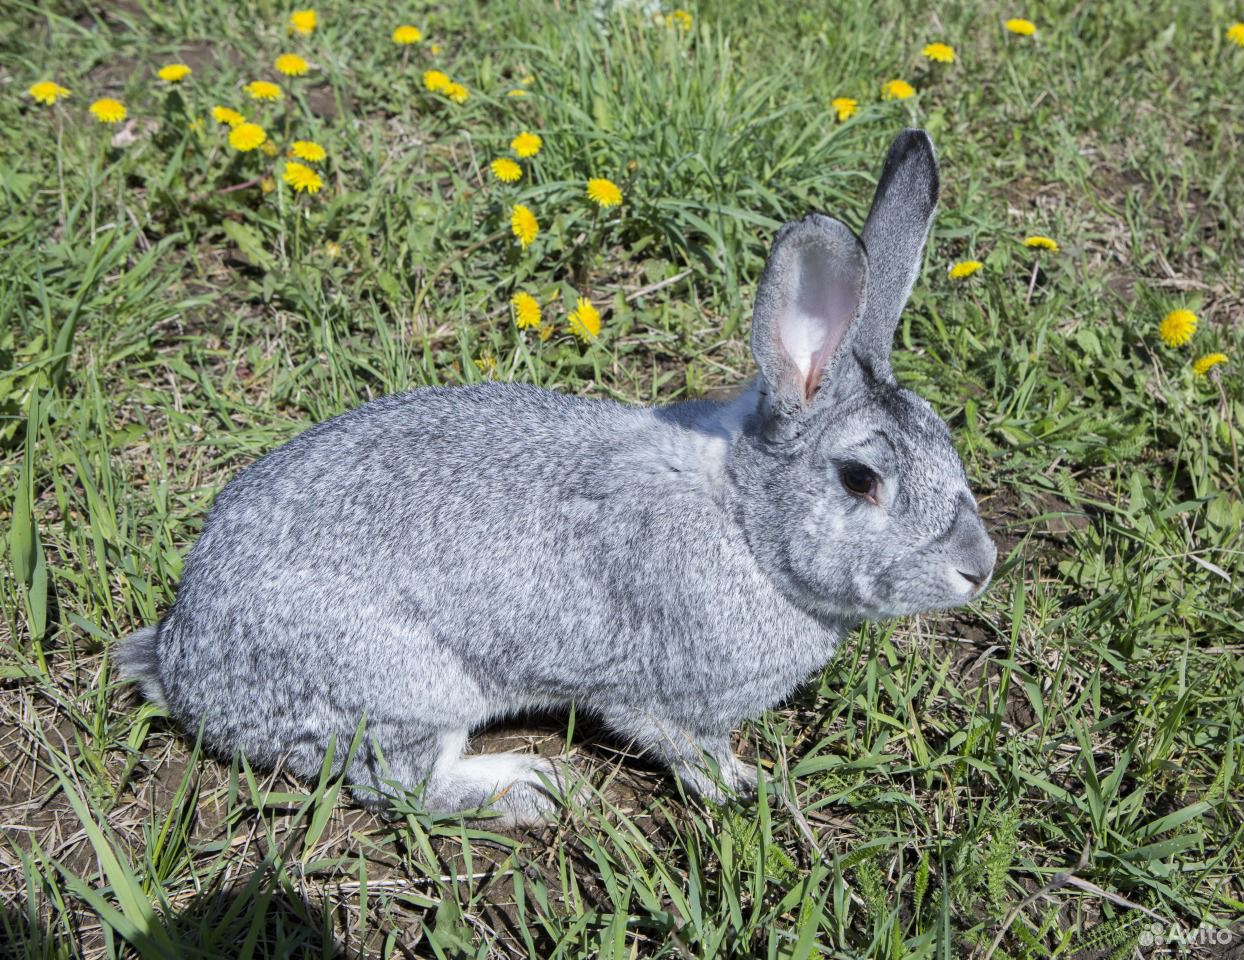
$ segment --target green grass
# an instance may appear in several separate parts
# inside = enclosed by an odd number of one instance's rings
[[[1130,957],[1153,923],[1244,934],[1241,450],[1244,446],[1240,86],[1244,53],[1224,37],[1238,10],[1219,2],[1039,4],[1035,40],[1010,37],[1000,23],[1021,10],[979,1],[916,13],[894,0],[817,11],[773,0],[704,2],[687,32],[629,11],[547,4],[318,4],[322,25],[310,39],[289,38],[277,4],[0,2],[0,633],[1,952],[21,957],[702,956],[949,958]],[[708,809],[578,720],[520,726],[542,751],[569,750],[595,797],[542,832],[505,835],[406,806],[384,821],[348,805],[331,777],[309,785],[208,755],[117,678],[109,658],[118,637],[161,616],[213,496],[241,466],[315,422],[387,392],[494,377],[643,403],[714,394],[752,375],[746,340],[751,295],[774,227],[815,207],[860,226],[887,141],[909,123],[929,128],[941,152],[944,200],[923,275],[899,333],[898,374],[950,422],[1004,558],[988,596],[966,611],[869,626],[789,703],[739,732],[768,775],[756,805]],[[232,151],[206,111],[219,102],[255,115],[280,145],[308,137],[328,147],[324,191],[313,197],[258,189],[276,160]],[[289,49],[315,64],[276,108],[247,104],[239,88]],[[541,133],[545,147],[515,187],[495,183],[486,167],[522,128]],[[605,316],[600,338],[585,346],[567,333],[565,314],[576,296],[591,296]],[[135,122],[118,148],[85,107],[103,95],[122,98]],[[551,336],[515,330],[507,300],[519,288],[540,298]],[[1191,345],[1173,350],[1156,337],[1161,316],[1180,306],[1201,317]],[[612,177],[626,194],[621,211],[596,212],[582,194],[593,175]],[[471,89],[462,106],[421,90],[420,74],[435,65]],[[526,252],[507,233],[514,201],[536,211],[542,234]],[[24,90],[50,76],[74,91],[53,109],[36,105]],[[195,72],[174,94],[153,79],[153,68],[181,59]],[[387,36],[398,22],[419,23],[427,39],[404,54]],[[916,100],[879,102],[879,84],[899,76],[918,86]],[[956,65],[924,65],[919,49],[939,38],[956,46]],[[971,256],[987,267],[965,283],[947,279],[948,264]],[[1031,232],[1055,236],[1062,250],[1037,257],[1019,243]],[[836,124],[827,105],[840,94],[859,98],[859,114]],[[1197,379],[1188,361],[1219,349],[1232,360]]]

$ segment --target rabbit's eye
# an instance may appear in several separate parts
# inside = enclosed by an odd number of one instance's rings
[[[870,468],[858,463],[851,463],[841,466],[839,472],[840,479],[845,489],[852,494],[866,499],[875,504],[878,502],[878,492],[879,478]]]

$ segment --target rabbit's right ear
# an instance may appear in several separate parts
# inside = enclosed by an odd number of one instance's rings
[[[809,407],[824,377],[849,345],[850,334],[864,306],[868,266],[863,247],[851,230],[836,219],[814,214],[787,224],[777,234],[755,296],[752,333],[752,351],[767,386],[771,410],[779,416],[794,416]]]

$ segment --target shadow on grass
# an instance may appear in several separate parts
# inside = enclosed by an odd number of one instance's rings
[[[51,926],[45,913],[17,903],[6,904],[0,912],[0,960],[48,960],[52,958],[126,955],[122,942],[130,939],[137,956],[169,957],[232,958],[239,956],[328,960],[345,960],[365,954],[364,946],[358,943],[351,949],[334,935],[332,916],[321,907],[274,883],[270,875],[260,883],[205,893],[171,916],[161,919],[160,930],[148,930],[142,946],[84,904],[66,898],[70,910],[55,917]]]

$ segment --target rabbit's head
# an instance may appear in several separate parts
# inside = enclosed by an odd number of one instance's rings
[[[996,550],[985,530],[948,430],[925,401],[897,384],[890,368],[890,351],[900,314],[915,281],[938,196],[938,169],[932,143],[924,131],[908,130],[899,135],[888,154],[869,216],[859,239],[841,222],[816,214],[784,226],[776,237],[755,299],[752,346],[761,374],[759,402],[731,453],[730,470],[738,495],[737,508],[753,550],[770,575],[803,604],[824,614],[853,618],[873,618],[957,606],[982,593],[994,568]]]

